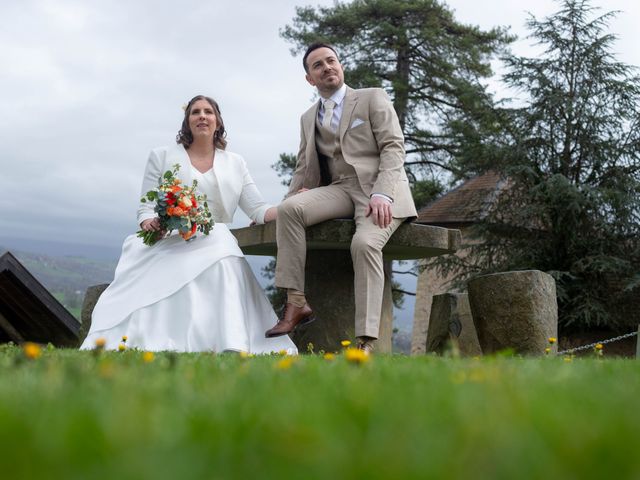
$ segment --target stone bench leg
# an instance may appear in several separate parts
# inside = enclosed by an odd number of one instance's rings
[[[477,356],[482,354],[475,327],[472,318],[467,294],[461,293],[447,293],[433,296],[430,318],[426,342],[426,352],[435,352],[441,354],[448,348],[449,343],[464,356]]]
[[[315,313],[316,321],[297,329],[291,337],[301,352],[306,352],[309,343],[313,344],[315,353],[321,350],[332,352],[342,348],[340,344],[342,340],[354,338],[354,327],[355,311],[353,269],[350,251],[342,250],[308,250],[306,263],[305,294]],[[391,353],[391,345],[393,310],[390,273],[387,273],[385,285],[379,337],[376,347],[375,353]],[[389,260],[385,265],[385,272],[391,272]]]
[[[91,316],[94,308],[100,296],[109,285],[110,284],[99,284],[88,287],[85,294],[81,310],[81,324],[79,332],[79,346],[83,343],[91,327]]]
[[[510,348],[520,354],[533,355],[543,355],[546,347],[550,347],[548,337],[557,337],[557,322],[558,318],[555,282],[551,276],[541,271],[530,270],[499,273],[477,277],[468,283],[469,300],[473,319],[483,353],[488,354]],[[557,343],[552,347],[557,350]]]

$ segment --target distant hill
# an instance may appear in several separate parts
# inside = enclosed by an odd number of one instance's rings
[[[3,236],[0,235],[0,249],[46,255],[54,257],[70,256],[73,257],[82,257],[101,260],[116,261],[119,257],[121,250],[120,246],[107,246],[80,244],[70,242],[48,241],[40,239],[32,239]]]
[[[22,251],[15,248],[9,248],[0,242],[0,253],[6,250],[10,251],[39,282],[52,294],[74,315],[78,318],[86,289],[92,285],[112,282],[117,260],[108,260],[92,259],[79,256],[56,256]]]
[[[14,250],[10,250],[23,265],[52,293],[68,291],[73,292],[84,292],[88,286],[103,283],[112,282],[116,261],[97,260],[80,257],[72,257],[68,256],[58,257],[36,254]]]

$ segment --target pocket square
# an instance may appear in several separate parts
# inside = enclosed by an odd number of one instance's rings
[[[364,123],[364,122],[362,119],[356,118],[352,123],[350,127],[351,129],[355,128]]]

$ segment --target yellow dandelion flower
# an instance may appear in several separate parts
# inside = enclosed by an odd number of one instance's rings
[[[343,347],[347,347],[351,345],[351,341],[347,340],[343,340],[342,339],[341,344]]]
[[[550,347],[546,347],[545,350],[545,354],[547,354],[547,355],[551,352],[551,348]]]
[[[122,352],[126,350],[126,346],[125,345],[121,343],[118,347],[118,351]]]
[[[555,337],[549,337],[548,340],[549,344],[555,344],[557,342],[557,338]]]
[[[283,349],[279,351],[278,354],[282,356],[286,356],[287,355],[287,351]]]
[[[154,353],[149,351],[145,351],[142,356],[142,359],[144,363],[149,363],[154,361]]]
[[[240,358],[247,358],[249,357],[249,353],[244,351],[240,351],[239,354]]]
[[[34,360],[40,357],[42,353],[41,347],[37,344],[32,342],[27,342],[23,344],[23,351],[25,356],[29,359]]]
[[[599,351],[603,350],[604,347],[602,343],[599,343],[595,345],[595,349]]]
[[[122,335],[122,342],[125,343],[126,343],[127,339],[128,341],[128,336],[124,335],[123,337]]]
[[[293,364],[294,360],[293,357],[288,356],[283,358],[276,363],[276,368],[282,370],[286,370],[290,368]]]
[[[325,360],[329,360],[330,361],[335,359],[335,354],[333,353],[325,353],[323,357]]]
[[[350,347],[345,350],[345,357],[348,362],[359,364],[366,363],[370,358],[368,354],[364,351],[357,348]]]
[[[95,347],[99,349],[101,349],[105,347],[106,343],[106,339],[102,337],[95,339]]]

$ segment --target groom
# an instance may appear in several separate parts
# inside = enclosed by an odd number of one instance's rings
[[[291,333],[298,325],[311,322],[313,312],[306,300],[304,292],[306,248],[305,227],[336,218],[355,218],[356,230],[351,243],[351,254],[354,268],[355,304],[355,329],[358,347],[368,353],[372,351],[379,332],[384,283],[382,249],[392,234],[406,218],[417,215],[403,166],[405,158],[403,135],[393,106],[385,92],[378,88],[353,90],[344,84],[343,68],[333,47],[322,43],[314,43],[308,47],[303,58],[307,81],[316,88],[321,99],[302,115],[301,122],[301,141],[296,166],[287,197],[278,208],[276,227],[278,248],[275,285],[287,289],[287,303],[282,317],[275,326],[266,332],[267,338]]]

